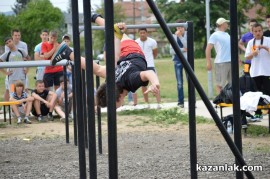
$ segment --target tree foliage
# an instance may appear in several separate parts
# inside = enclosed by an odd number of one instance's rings
[[[30,55],[31,54],[32,54],[34,47],[41,41],[39,35],[42,29],[55,30],[60,31],[64,24],[64,18],[62,13],[59,8],[54,7],[50,1],[48,0],[31,0],[23,10],[18,14],[14,23],[12,26],[14,28],[19,28],[22,34],[22,38],[28,45]]]
[[[20,13],[26,6],[30,1],[31,0],[16,0],[16,4],[15,4],[13,8],[12,6],[12,9],[16,15]]]
[[[194,25],[194,37],[197,55],[197,58],[200,51],[199,57],[204,57],[204,50],[206,46],[207,39],[206,34],[206,15],[205,0],[189,0],[181,3],[177,3],[173,1],[169,2],[168,0],[157,0],[158,7],[164,15],[165,21],[172,23],[178,19],[182,19],[188,21],[192,21]],[[230,18],[229,7],[229,1],[210,0],[210,20],[211,34],[215,29],[215,23],[218,18],[221,17],[228,19]],[[238,23],[243,24],[247,21],[247,17],[243,15],[245,10],[251,9],[250,8],[249,0],[238,0]]]
[[[260,16],[263,21],[264,19],[264,17],[269,14],[270,14],[270,1],[268,0],[254,0],[255,4],[253,5],[260,5],[260,7],[257,11],[257,14]]]
[[[0,31],[0,45],[4,45],[4,39],[9,36],[11,36],[11,30],[12,24],[10,23],[14,20],[11,20],[15,18],[12,16],[5,16],[4,14],[0,14],[0,22],[1,26]]]

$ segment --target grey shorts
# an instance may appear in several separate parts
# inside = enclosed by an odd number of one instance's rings
[[[39,67],[38,69],[37,67],[36,76],[36,80],[43,80],[43,79],[45,68],[43,68]]]
[[[228,83],[231,83],[232,80],[231,75],[231,63],[229,62],[225,62],[227,63],[215,63],[215,75],[216,85],[223,87]]]

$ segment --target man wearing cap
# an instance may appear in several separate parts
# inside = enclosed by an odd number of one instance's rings
[[[211,51],[214,46],[216,53],[216,57],[214,62],[215,64],[215,70],[216,88],[218,95],[222,89],[226,84],[226,83],[231,82],[231,52],[230,39],[230,35],[226,32],[225,32],[228,28],[228,23],[229,21],[223,18],[219,18],[216,22],[217,28],[216,32],[212,33],[210,37],[205,51],[207,64],[207,70],[210,71],[212,70],[211,55]]]

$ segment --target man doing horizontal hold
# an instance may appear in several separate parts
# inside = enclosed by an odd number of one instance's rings
[[[116,108],[119,108],[122,104],[126,95],[130,91],[134,92],[142,86],[147,86],[149,81],[151,84],[148,88],[145,93],[152,92],[154,95],[159,94],[160,90],[159,91],[160,86],[159,81],[156,74],[151,70],[147,70],[147,65],[144,54],[138,44],[133,40],[128,37],[124,32],[126,28],[125,23],[118,23],[114,25],[115,37],[115,54],[116,64],[115,73],[116,81]],[[51,63],[54,65],[58,62],[64,59],[70,60],[74,61],[74,53],[63,42],[59,47],[52,59]],[[96,95],[97,105],[101,107],[107,107],[107,98],[106,89],[107,85],[106,82],[101,85],[97,91]],[[93,71],[95,75],[102,77],[106,77],[106,67],[97,64],[93,62]],[[100,25],[105,25],[105,21],[100,15],[96,14],[92,14],[92,21]],[[85,70],[85,58],[81,57],[81,67]]]

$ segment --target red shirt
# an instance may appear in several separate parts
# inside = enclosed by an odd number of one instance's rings
[[[61,66],[47,66],[45,69],[44,73],[54,73],[63,71],[63,67]],[[41,46],[41,54],[43,54],[49,52],[53,49],[53,44],[51,44],[48,42],[43,42]],[[45,57],[45,60],[49,60],[52,58],[50,57],[46,59]]]
[[[123,57],[125,57],[130,54],[132,53],[136,53],[140,54],[144,56],[144,54],[141,48],[138,44],[138,43],[133,40],[124,40],[126,41],[122,41],[120,45],[120,51],[121,49],[120,58]]]

